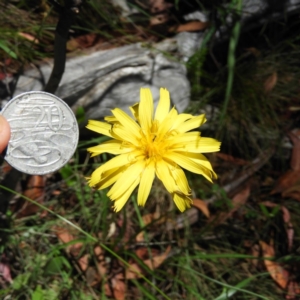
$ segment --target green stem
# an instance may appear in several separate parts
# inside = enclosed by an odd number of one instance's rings
[[[242,0],[234,0],[233,3],[239,17],[239,18],[235,23],[233,28],[232,31],[229,43],[228,55],[227,60],[228,71],[227,84],[225,95],[225,99],[220,118],[220,128],[224,125],[225,115],[226,115],[232,90],[234,78],[234,72],[236,59],[235,58],[235,52],[239,37],[240,33],[241,24],[240,17],[242,6]]]

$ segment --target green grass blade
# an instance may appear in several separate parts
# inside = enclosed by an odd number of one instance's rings
[[[226,113],[230,98],[233,85],[234,78],[235,62],[236,64],[235,53],[236,47],[238,42],[240,33],[241,26],[241,22],[242,21],[238,20],[233,27],[229,43],[228,57],[227,59],[228,71],[227,84],[225,96],[225,100],[223,106],[220,118],[220,127],[218,128],[221,128],[224,122]],[[233,3],[236,9],[238,15],[239,17],[241,12],[242,6],[242,0],[234,0]]]

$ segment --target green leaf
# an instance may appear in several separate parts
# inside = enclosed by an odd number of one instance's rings
[[[74,171],[70,164],[67,164],[60,169],[60,173],[62,177],[66,182],[69,187],[70,187],[74,186],[77,182],[76,183],[76,178],[74,178]]]
[[[75,114],[76,116],[77,121],[79,124],[83,122],[85,119],[85,111],[83,107],[78,107],[78,109],[77,109]]]
[[[20,289],[24,286],[26,286],[31,275],[30,273],[23,273],[25,274],[21,274],[16,277],[13,282],[12,286],[15,290],[19,290]]]
[[[66,271],[67,268],[67,271],[71,269],[71,267],[69,263],[66,259],[66,258],[62,256],[58,256],[51,259],[48,263],[45,268],[45,275],[53,275],[61,273],[62,271]]]
[[[33,292],[32,297],[31,299],[34,300],[45,300],[43,291],[40,285],[39,285],[35,288],[37,289]]]
[[[231,288],[226,288],[228,287],[223,288],[223,291],[221,295],[214,299],[215,300],[226,300],[233,296],[234,294],[238,292],[238,290],[236,288],[240,289],[248,285],[254,278],[255,277],[250,277],[237,284],[236,286]]]
[[[15,59],[19,58],[18,57],[16,53],[9,48],[7,44],[4,40],[0,40],[0,48],[5,51],[8,55]]]

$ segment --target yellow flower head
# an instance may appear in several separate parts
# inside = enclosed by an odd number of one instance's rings
[[[160,99],[155,114],[152,95],[150,89],[143,87],[140,91],[140,102],[130,107],[133,119],[120,109],[116,108],[112,110],[113,116],[106,117],[105,122],[89,120],[87,128],[94,131],[112,138],[108,141],[88,149],[92,156],[107,153],[118,155],[95,170],[89,179],[89,185],[102,189],[113,185],[107,195],[114,203],[114,211],[120,211],[127,201],[135,188],[139,185],[138,192],[138,205],[144,206],[149,194],[155,175],[159,178],[173,198],[179,210],[183,211],[191,205],[192,201],[190,197],[191,193],[183,168],[192,172],[202,175],[211,182],[216,176],[210,163],[202,153],[219,151],[220,143],[216,139],[200,137],[200,131],[190,131],[201,126],[206,120],[204,115],[194,116],[187,114],[179,114],[174,107],[170,110],[170,96],[168,90],[160,88]]]

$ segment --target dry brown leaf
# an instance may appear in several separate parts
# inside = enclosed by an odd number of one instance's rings
[[[71,52],[72,51],[79,49],[85,49],[93,46],[99,42],[101,41],[101,40],[100,36],[94,33],[89,33],[91,34],[87,34],[79,36],[75,38],[70,39],[67,43],[67,51]]]
[[[58,196],[61,195],[62,192],[59,190],[55,190],[50,193],[54,196]]]
[[[261,53],[258,49],[254,47],[252,47],[244,49],[253,55],[253,56],[258,57],[262,54]]]
[[[30,34],[22,32],[18,32],[18,35],[36,44],[40,43],[39,42],[39,40],[37,38]]]
[[[229,212],[223,212],[215,218],[215,217],[210,218],[209,222],[214,221],[215,225],[218,225],[224,222],[233,215],[233,213],[239,209],[240,207],[246,203],[249,197],[250,193],[250,184],[246,185],[244,189],[234,196],[232,200],[232,206],[233,206]]]
[[[263,256],[265,258],[264,263],[268,272],[273,279],[281,288],[285,289],[287,286],[289,279],[289,275],[288,271],[283,268],[280,264],[269,259],[271,258],[271,259],[275,257],[275,252],[274,247],[273,247],[262,241],[259,242],[259,243],[261,247]]]
[[[97,266],[98,272],[98,276],[93,278],[95,283],[100,283],[98,282],[104,280],[104,285],[105,295],[109,297],[113,297],[114,299],[121,300],[125,299],[126,286],[125,286],[123,273],[121,273],[113,274],[113,276],[109,281],[108,279],[106,275],[107,275],[107,268],[104,255],[105,253],[101,247],[97,245],[94,249],[94,253],[96,257],[98,262]]]
[[[80,252],[83,245],[80,241],[75,243],[66,247],[66,252],[71,255],[76,259],[79,266],[82,271],[86,271],[88,267],[89,254],[83,255],[84,256],[78,258]],[[55,227],[54,229],[57,237],[61,242],[65,244],[73,241],[76,240],[76,236],[75,238],[72,233],[66,228],[59,227]]]
[[[199,31],[203,30],[207,28],[209,24],[209,22],[193,21],[192,21],[185,24],[181,24],[176,28],[176,32],[178,32],[191,31],[189,32]]]
[[[156,215],[152,213],[144,215],[143,214],[142,219],[145,226],[147,226],[148,225],[156,219]]]
[[[5,160],[1,166],[1,170],[3,173],[4,174],[8,174],[12,169],[12,168]],[[2,80],[1,78],[0,76],[0,80]]]
[[[135,253],[139,259],[144,260],[149,256],[149,249],[146,247],[142,247],[138,248],[135,252]]]
[[[247,186],[233,197],[232,201],[233,207],[233,211],[231,213],[234,211],[235,211],[240,207],[246,203],[249,197],[250,193],[250,185],[247,185]]]
[[[287,294],[285,298],[288,300],[295,300],[299,299],[300,291],[300,287],[299,283],[298,283],[294,281],[290,281],[288,284],[287,290]]]
[[[58,227],[54,227],[55,233],[58,239],[63,243],[68,243],[74,240],[75,239],[73,235],[65,228]],[[69,246],[65,249],[67,249],[71,246]],[[80,243],[79,243],[80,245],[82,244]]]
[[[151,13],[158,13],[166,10],[172,7],[174,5],[171,3],[169,3],[164,0],[149,0],[150,10]]]
[[[155,220],[160,218],[160,214],[156,213],[151,213],[149,214],[145,214],[147,215],[142,216],[142,221],[143,219],[144,226],[146,226],[153,222]],[[136,237],[136,241],[139,242],[143,242],[145,240],[144,235],[144,230],[140,232],[139,232]]]
[[[149,256],[149,251],[151,252],[151,256],[153,257],[159,255],[160,251],[157,249],[152,248],[150,249],[147,247],[139,247],[139,248],[135,250],[135,253],[138,258],[142,260],[146,260]]]
[[[112,298],[119,300],[124,300],[125,298],[126,287],[124,281],[124,276],[122,273],[114,274],[112,278],[108,281],[106,277],[107,269],[105,261],[104,252],[100,246],[96,246],[94,249],[94,253],[96,257],[98,262],[97,267],[98,272],[96,272],[96,268],[88,267],[89,254],[86,254],[79,258],[76,258],[79,256],[81,249],[83,245],[80,241],[75,243],[67,246],[66,249],[67,253],[71,255],[76,259],[79,266],[81,270],[85,272],[86,279],[90,286],[93,286],[97,284],[102,280],[104,280],[104,285],[105,295]],[[59,240],[63,243],[68,243],[74,241],[76,238],[68,228],[55,227],[55,232]]]
[[[249,165],[249,162],[243,159],[233,157],[233,156],[228,154],[222,153],[216,153],[217,157],[221,158],[222,160],[227,161],[236,165],[244,166],[245,165]]]
[[[268,93],[272,91],[277,83],[278,78],[277,77],[277,72],[273,72],[265,81],[264,86],[265,93],[266,92]]]
[[[89,256],[90,255],[86,254],[84,255],[78,259],[77,258],[77,262],[79,266],[82,271],[86,271],[88,267]]]
[[[124,281],[124,276],[122,273],[118,273],[117,275],[113,277],[112,282],[112,286],[114,290],[114,296],[116,300],[121,300],[125,299],[126,287]]]
[[[283,216],[283,220],[286,225],[286,230],[288,242],[288,250],[291,251],[293,245],[294,231],[293,225],[290,220],[290,214],[288,209],[284,206],[280,206]],[[265,201],[261,203],[267,207],[274,207],[278,206],[278,205],[269,201]]]
[[[197,208],[208,218],[210,217],[210,213],[208,208],[208,204],[204,201],[199,199],[193,199],[193,203],[192,205]]]
[[[107,269],[106,267],[104,253],[101,247],[100,246],[96,246],[94,250],[95,255],[97,259],[98,263],[97,267],[99,274],[101,277],[102,278],[104,277],[107,271]]]
[[[288,250],[290,251],[292,250],[294,234],[294,229],[292,223],[290,221],[290,214],[287,208],[283,206],[282,205],[281,209],[283,213],[283,219],[286,224],[286,230],[288,242]]]
[[[88,267],[86,271],[85,272],[86,280],[89,286],[94,286],[100,282],[100,279],[98,273],[94,267]]]
[[[283,215],[283,219],[285,223],[289,223],[290,221],[290,215],[289,211],[285,206],[281,206],[281,208]]]
[[[295,171],[300,171],[300,137],[299,139],[300,133],[298,129],[297,131],[293,132],[289,132],[288,135],[291,140],[293,144],[293,148],[292,155],[291,159],[290,164],[291,169]]]
[[[151,259],[144,260],[143,262],[149,269],[153,270],[159,267],[166,259],[171,249],[171,246],[168,246],[166,250],[163,254],[155,256]],[[140,278],[140,277],[143,272],[143,268],[141,267],[136,263],[132,263],[129,268],[126,269],[125,275],[126,279],[135,279]]]
[[[253,245],[251,248],[251,252],[254,257],[258,257],[260,256],[260,252],[259,245],[257,244]],[[253,266],[256,267],[258,266],[259,260],[257,259],[251,259],[250,261]]]
[[[291,198],[295,200],[300,201],[300,181],[299,179],[294,185],[283,192],[282,193],[282,197],[285,198]]]
[[[293,191],[293,187],[298,185],[299,183],[300,185],[300,171],[288,170],[286,173],[281,176],[277,182],[276,187],[272,190],[270,194],[283,193],[287,198],[288,193],[284,193],[290,189]]]
[[[150,26],[155,26],[166,23],[169,19],[169,15],[166,13],[161,13],[156,15],[152,17],[151,16],[150,22]]]
[[[107,283],[104,285],[105,295],[109,297],[112,297],[117,300],[123,300],[125,299],[126,291],[126,286],[124,280],[124,276],[122,273],[118,273],[111,279],[110,284],[110,285]]]
[[[116,220],[117,229],[116,229],[113,237],[117,237],[120,233],[120,230],[122,230],[122,241],[125,245],[128,241],[131,241],[132,236],[134,233],[134,227],[131,219],[129,217],[125,222],[122,216],[120,218]]]
[[[36,201],[41,204],[44,202],[45,184],[45,176],[37,175],[31,175],[28,181],[27,187],[23,194],[24,196]],[[36,213],[40,210],[40,208],[34,204],[28,201],[25,201],[21,209],[17,212],[17,217],[23,217],[35,214]]]
[[[291,197],[297,200],[300,200],[300,193],[299,189],[300,183],[300,142],[299,133],[300,132],[297,131],[288,133],[288,135],[291,140],[293,144],[293,148],[292,155],[290,163],[291,169],[281,176],[277,182],[277,184],[271,192],[271,194],[282,193],[282,197]]]
[[[140,232],[139,232],[136,237],[136,241],[139,242],[143,242],[145,239],[144,234],[144,230]]]

